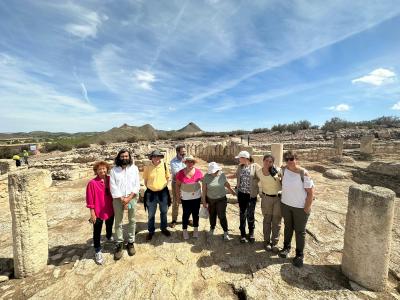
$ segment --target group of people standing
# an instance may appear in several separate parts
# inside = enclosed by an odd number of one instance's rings
[[[20,167],[22,161],[25,165],[29,165],[28,159],[29,155],[29,153],[28,151],[24,149],[22,153],[22,157],[18,154],[13,155],[12,158],[15,162],[16,163],[16,167]]]
[[[167,216],[168,208],[172,204],[172,222],[168,225],[173,228],[178,224],[179,205],[182,204],[182,235],[184,240],[189,239],[188,225],[193,225],[193,238],[199,238],[199,216],[200,206],[208,210],[210,226],[209,235],[214,235],[217,217],[224,232],[223,239],[227,241],[231,240],[226,214],[227,202],[227,192],[237,196],[240,214],[240,243],[254,242],[255,218],[254,214],[258,195],[261,199],[261,208],[263,216],[263,229],[265,249],[286,258],[290,252],[293,233],[296,237],[296,254],[292,263],[299,268],[303,265],[305,238],[305,228],[311,209],[314,191],[314,184],[307,171],[298,165],[298,156],[293,152],[289,151],[284,154],[285,166],[280,169],[275,167],[273,155],[264,155],[262,167],[255,163],[248,151],[241,151],[236,158],[240,161],[235,174],[225,175],[218,163],[210,162],[205,176],[200,169],[195,167],[196,160],[193,156],[187,155],[184,145],[176,146],[176,157],[171,160],[169,168],[163,160],[164,156],[158,149],[149,154],[150,164],[144,167],[143,176],[146,191],[144,197],[145,207],[148,211],[148,232],[145,240],[150,241],[155,233],[155,217],[158,205],[160,213],[160,232],[168,238],[171,234],[168,229]],[[106,225],[106,240],[115,242],[114,260],[119,260],[122,256],[124,243],[122,225],[124,210],[128,210],[128,236],[127,251],[130,256],[135,255],[135,210],[140,188],[139,173],[128,150],[122,149],[115,159],[115,165],[110,171],[110,166],[105,162],[97,162],[93,169],[97,176],[88,183],[86,195],[87,205],[91,213],[90,221],[93,225],[93,237],[96,263],[103,264],[100,239],[103,220]],[[285,224],[283,249],[279,249],[278,245],[282,216]],[[234,190],[230,185],[227,178],[236,179],[237,186]],[[171,180],[172,196],[168,188],[168,181]],[[114,221],[115,239],[111,236]]]

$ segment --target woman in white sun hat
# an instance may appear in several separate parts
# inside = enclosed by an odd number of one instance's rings
[[[240,242],[243,243],[249,242],[254,243],[255,239],[254,236],[255,220],[254,213],[259,189],[258,184],[258,177],[256,176],[256,172],[260,167],[258,164],[254,163],[250,153],[246,151],[242,151],[234,158],[239,159],[239,164],[236,173],[238,194],[237,195],[240,211],[240,227],[241,237]],[[246,234],[246,220],[248,224],[249,235],[247,241]]]
[[[208,208],[209,212],[210,230],[209,234],[213,235],[215,230],[217,215],[220,222],[222,228],[224,232],[224,240],[228,241],[231,239],[228,234],[228,225],[226,215],[227,200],[225,187],[234,195],[236,195],[235,191],[231,187],[229,183],[226,178],[225,174],[221,171],[222,169],[216,162],[212,162],[208,164],[208,169],[207,174],[203,177],[202,194],[202,199],[203,207]]]
[[[199,236],[198,228],[199,224],[199,212],[201,200],[201,182],[203,178],[203,175],[200,169],[194,167],[196,161],[192,155],[188,155],[183,158],[183,162],[185,163],[186,167],[178,172],[176,175],[176,196],[179,202],[182,203],[183,212],[182,217],[182,221],[183,237],[185,240],[189,239],[189,234],[187,230],[190,215],[192,215],[194,228],[193,233],[193,238],[198,238]]]

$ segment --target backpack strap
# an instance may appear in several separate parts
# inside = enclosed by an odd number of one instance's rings
[[[300,174],[301,180],[304,184],[305,169],[304,168],[300,168]],[[282,176],[282,180],[283,178],[286,167],[282,167],[281,170],[282,174],[281,178]]]
[[[304,181],[305,169],[304,168],[300,168],[300,176],[303,183],[304,183]]]

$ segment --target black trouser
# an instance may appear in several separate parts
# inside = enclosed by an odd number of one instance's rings
[[[295,232],[296,244],[296,256],[300,256],[303,257],[305,245],[306,225],[310,214],[306,214],[303,208],[298,208],[286,205],[282,203],[281,206],[281,210],[284,221],[285,228],[284,229],[284,248],[291,249],[291,242],[293,234],[293,230]]]
[[[239,230],[240,228],[241,235],[243,238],[246,234],[246,220],[247,220],[249,232],[249,235],[254,235],[255,221],[254,215],[257,197],[251,198],[249,194],[238,191],[238,199],[240,211],[240,225]]]
[[[199,225],[199,214],[201,197],[196,199],[188,200],[181,200],[183,210],[182,219],[182,229],[186,230],[188,226],[189,220],[190,215],[192,215],[193,221],[193,227],[198,227]]]
[[[208,208],[209,210],[209,217],[210,225],[211,229],[215,229],[217,214],[220,221],[221,226],[226,233],[228,230],[228,225],[226,215],[227,200],[226,196],[218,199],[212,199],[207,197]]]
[[[95,223],[93,225],[93,241],[96,252],[100,250],[101,248],[101,243],[100,245],[102,227],[103,223],[103,219],[97,218]],[[105,220],[106,230],[106,236],[107,238],[111,238],[112,234],[112,229],[114,221],[114,216],[112,216]]]

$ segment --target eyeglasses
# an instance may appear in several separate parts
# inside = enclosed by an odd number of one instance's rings
[[[288,161],[293,161],[296,159],[293,157],[288,157],[290,158],[285,158],[286,163]]]

